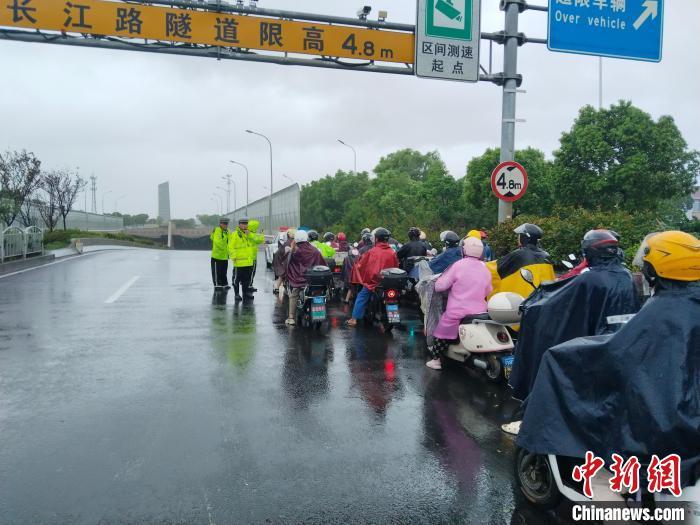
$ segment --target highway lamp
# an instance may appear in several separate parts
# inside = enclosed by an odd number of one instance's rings
[[[227,196],[226,199],[226,214],[230,213],[230,191],[220,186],[215,187],[222,192]]]
[[[353,173],[357,175],[357,155],[356,150],[354,147],[340,139],[337,139],[338,142],[343,145],[349,148],[353,151],[354,161],[354,168]]]
[[[237,209],[237,195],[238,193],[236,181],[232,179],[232,175],[227,173],[226,177],[221,177],[226,179],[229,184],[233,185],[233,207],[232,211],[238,210]]]
[[[246,165],[236,161],[232,160],[229,161],[229,162],[236,165],[240,166],[244,168],[246,173],[246,199],[245,212],[246,216],[248,216],[249,194],[249,171]]]
[[[222,180],[226,181],[227,187],[226,191],[227,193],[227,203],[228,213],[236,210],[236,188],[235,181],[232,180],[232,174],[227,174],[221,177]],[[231,207],[231,187],[232,183],[234,187],[234,196],[233,203],[234,201],[233,210]]]
[[[268,142],[270,153],[270,182],[269,195],[268,218],[268,223],[269,231],[272,232],[272,196],[274,184],[273,181],[273,156],[272,145],[270,139],[266,135],[250,130],[246,130],[247,133],[259,136],[263,138]]]
[[[212,196],[211,198],[209,199],[215,203],[216,207],[215,211],[217,211],[219,216],[221,215],[220,204],[219,206],[219,201]]]
[[[117,212],[118,203],[121,199],[125,198],[125,195],[122,195],[118,197],[115,199],[114,209],[114,212]]]
[[[108,191],[103,193],[102,198],[102,215],[106,214],[105,213],[105,196],[113,192],[114,191],[110,190]]]
[[[217,199],[217,203],[219,204],[219,214],[222,215],[223,213],[223,201],[220,195],[219,194],[214,192],[214,193],[211,194]]]

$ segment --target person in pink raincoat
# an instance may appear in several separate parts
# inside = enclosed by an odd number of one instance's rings
[[[484,248],[480,239],[472,237],[464,241],[463,252],[465,257],[452,265],[435,281],[435,292],[449,292],[447,307],[433,333],[434,343],[429,349],[433,358],[425,364],[430,368],[439,370],[443,367],[441,361],[449,345],[459,339],[459,326],[462,319],[467,316],[481,314],[487,312],[487,302],[486,297],[492,292],[492,277],[490,271],[481,260]]]

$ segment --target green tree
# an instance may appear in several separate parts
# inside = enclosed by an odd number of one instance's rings
[[[487,227],[496,223],[498,216],[498,201],[491,188],[491,174],[500,161],[500,148],[489,148],[483,155],[473,158],[468,164],[463,186],[465,210],[465,216],[471,227]],[[551,212],[553,204],[551,185],[551,163],[546,160],[543,152],[533,148],[515,151],[515,160],[524,166],[527,171],[529,183],[525,196],[513,204],[513,217],[524,214],[546,215]]]
[[[621,101],[607,109],[597,110],[590,106],[583,107],[571,130],[562,135],[559,149],[556,153],[552,178],[558,203],[567,206],[578,206],[590,209],[634,211],[640,210],[655,211],[682,206],[700,172],[700,156],[697,151],[690,150],[671,116],[662,116],[655,122],[649,114],[627,102]]]
[[[405,174],[413,180],[418,181],[422,181],[431,173],[435,173],[436,170],[447,173],[444,163],[437,151],[430,152],[423,154],[418,151],[411,149],[403,149],[381,158],[374,170],[374,172],[378,177],[385,173],[392,171]]]
[[[199,214],[197,218],[203,225],[207,226],[214,227],[218,226],[220,217],[219,215]]]
[[[328,176],[303,186],[301,194],[301,224],[320,229],[325,229],[335,225],[340,225],[344,223],[346,216],[354,200],[360,198],[362,194],[368,185],[369,177],[367,172],[355,173],[338,170],[334,176]]]

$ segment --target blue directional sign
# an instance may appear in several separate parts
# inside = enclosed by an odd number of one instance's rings
[[[648,61],[660,62],[662,55],[663,25],[663,0],[550,0],[548,28],[548,48],[554,51]]]

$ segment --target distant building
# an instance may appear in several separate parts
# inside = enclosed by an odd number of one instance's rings
[[[158,218],[161,224],[168,223],[171,219],[170,197],[169,188],[169,182],[165,182],[158,185]]]

